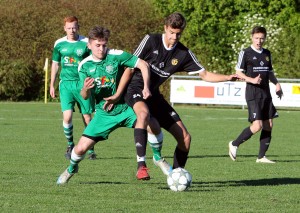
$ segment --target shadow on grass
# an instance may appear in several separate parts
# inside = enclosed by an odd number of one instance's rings
[[[300,178],[290,178],[286,177],[288,178],[274,178],[266,179],[246,180],[226,181],[205,182],[193,182],[193,186],[196,187],[201,187],[205,186],[212,187],[219,187],[238,186],[236,187],[245,186],[270,186],[285,185],[296,184],[300,184]]]
[[[300,162],[300,158],[298,161],[297,159],[293,160],[285,159],[277,160],[276,158],[280,158],[285,157],[285,156],[289,158],[294,157],[300,157],[300,155],[268,155],[268,158],[273,160],[276,162]],[[195,159],[210,158],[226,158],[230,159],[229,156],[230,155],[193,155],[188,157],[191,159]],[[257,157],[257,155],[238,155],[238,160],[235,162],[242,162],[243,157],[244,159],[249,158],[253,158],[255,160]],[[166,158],[172,158],[171,156],[167,156]],[[272,159],[273,158],[275,158],[276,159]],[[242,161],[239,161],[240,160]]]
[[[80,184],[90,185],[91,184],[110,184],[117,185],[126,184],[130,184],[125,182],[121,182],[107,181],[101,181],[95,182],[97,181],[93,182],[95,181],[92,181],[88,182],[80,182]]]

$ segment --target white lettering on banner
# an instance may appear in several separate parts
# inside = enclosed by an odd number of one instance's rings
[[[171,79],[170,98],[170,103],[184,103],[207,104],[237,105],[246,106],[245,96],[245,92],[246,82],[227,82],[211,83],[199,80],[183,80]],[[270,89],[273,100],[274,106],[291,107],[300,107],[300,83],[280,83],[284,94],[281,100],[276,96],[275,90],[275,85],[270,82]]]

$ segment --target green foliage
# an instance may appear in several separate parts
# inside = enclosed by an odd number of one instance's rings
[[[34,0],[18,1],[20,0],[0,0],[0,35],[2,42],[0,49],[0,60],[4,60],[8,63],[14,64],[17,59],[23,61],[23,70],[29,69],[38,82],[42,82],[44,77],[40,72],[43,72],[45,57],[51,59],[54,41],[66,35],[63,29],[63,18],[67,16],[74,15],[79,18],[80,30],[80,34],[86,35],[93,26],[98,25],[105,26],[111,30],[110,48],[119,49],[132,52],[146,33],[152,32],[162,28],[161,23],[161,16],[155,12],[150,0],[145,1],[143,0],[96,0],[82,1],[50,0],[46,1]],[[43,88],[42,84],[36,88],[37,92],[26,98],[30,100],[43,99]],[[1,89],[0,97],[2,100],[11,99],[15,100],[26,95],[9,93],[3,94]],[[7,90],[11,86],[1,81],[1,86]],[[3,67],[1,69],[5,72],[16,72],[13,70],[3,70],[7,68]]]
[[[235,33],[233,37],[235,39],[231,45],[234,53],[233,57],[231,58],[235,58],[234,56],[237,56],[242,49],[246,48],[252,44],[252,40],[250,39],[251,31],[252,30],[254,26],[262,26],[266,28],[267,30],[267,38],[264,47],[265,48],[269,49],[272,53],[278,53],[280,49],[278,44],[279,42],[278,36],[282,30],[273,19],[266,19],[260,14],[256,14],[252,15],[248,14],[243,19],[243,21],[239,22],[239,24],[243,23],[243,26],[242,26],[240,31],[236,32]],[[234,65],[236,64],[236,60],[235,59],[230,62]],[[276,72],[276,68],[274,65],[274,69]]]
[[[295,73],[299,68],[299,61],[296,57],[299,53],[299,44],[294,42],[296,38],[300,37],[299,4],[298,0],[263,0],[259,1],[239,0],[218,0],[214,1],[202,0],[156,0],[155,4],[165,16],[172,12],[177,11],[182,12],[185,16],[188,22],[182,41],[196,54],[203,65],[209,70],[222,73],[230,73],[234,72],[234,66],[231,62],[237,60],[237,55],[235,55],[231,45],[235,43],[235,36],[246,38],[250,37],[250,33],[244,33],[249,29],[243,29],[249,20],[243,18],[246,17],[250,18],[256,14],[261,14],[267,22],[267,24],[275,23],[278,24],[278,28],[282,29],[281,33],[274,35],[273,41],[279,44],[273,53],[273,62],[277,70],[277,77],[294,78],[300,75]],[[272,29],[266,29],[270,32],[276,27],[272,25]],[[294,72],[290,72],[292,69]]]
[[[18,100],[32,100],[38,96],[39,88],[41,87],[42,81],[41,83],[42,76],[39,71],[35,70],[34,66],[20,59],[12,61],[6,60],[0,60],[0,99],[5,100],[17,101]]]
[[[278,40],[278,47],[272,51],[273,62],[278,77],[285,78],[299,78],[300,32],[300,11],[299,0],[262,0],[258,1],[240,0],[218,0],[214,1],[202,0],[96,0],[83,1],[51,0],[46,1],[34,0],[0,0],[0,37],[3,42],[0,47],[0,60],[6,65],[1,68],[1,73],[14,72],[14,64],[20,64],[25,66],[17,70],[25,70],[30,69],[31,76],[25,79],[34,79],[34,85],[27,85],[32,80],[27,80],[22,91],[30,90],[30,94],[21,94],[20,89],[16,95],[7,83],[0,82],[0,100],[43,100],[44,80],[43,70],[45,58],[51,59],[52,50],[55,40],[65,35],[63,28],[63,17],[71,15],[75,15],[79,18],[80,34],[87,35],[90,28],[96,25],[103,25],[111,30],[110,48],[121,49],[132,52],[146,33],[163,31],[162,21],[165,16],[175,11],[182,12],[188,21],[187,28],[183,34],[182,41],[187,46],[196,54],[200,61],[208,70],[220,73],[235,73],[233,62],[237,60],[237,56],[232,47],[236,40],[235,35],[241,38],[250,38],[244,27],[247,22],[244,17],[254,16],[254,14],[261,14],[265,20],[273,20],[282,30],[279,35],[274,36],[274,40]],[[168,95],[169,90],[167,82],[163,87],[163,94]],[[8,66],[9,62],[13,64]]]

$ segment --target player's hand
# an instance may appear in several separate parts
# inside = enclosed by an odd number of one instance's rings
[[[86,90],[90,89],[94,87],[94,78],[87,77],[86,79],[85,77],[83,88]]]
[[[118,97],[115,93],[114,95],[109,97],[103,98],[106,102],[104,103],[103,108],[105,111],[109,111],[113,108],[114,104],[118,102],[120,98],[121,97]]]
[[[281,101],[282,95],[283,97],[283,92],[281,88],[280,90],[276,91],[276,94]]]
[[[256,84],[260,84],[262,80],[260,76],[260,73],[259,75],[254,78],[253,78],[251,83]]]
[[[148,88],[144,88],[142,92],[143,94],[143,99],[147,99],[152,96],[152,95],[149,89]]]
[[[103,106],[103,110],[104,110],[108,112],[109,111],[111,111],[114,106],[114,104],[111,104],[106,101]]]
[[[232,81],[243,80],[239,75],[235,74],[232,74],[228,76],[228,81]]]
[[[54,100],[56,98],[55,94],[55,90],[54,87],[50,87],[50,95]]]

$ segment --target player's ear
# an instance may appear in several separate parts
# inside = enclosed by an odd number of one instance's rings
[[[165,24],[164,26],[164,31],[167,32],[167,28],[168,28]]]

